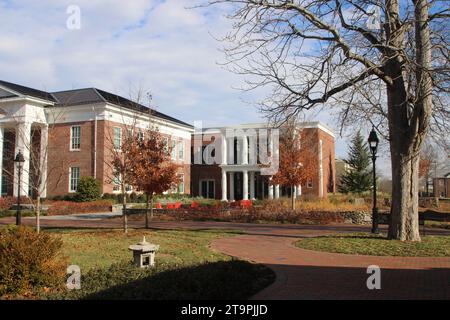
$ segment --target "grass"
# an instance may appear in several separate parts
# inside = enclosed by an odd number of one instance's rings
[[[161,300],[174,299],[247,299],[274,281],[274,273],[264,266],[234,259],[209,248],[210,241],[222,237],[229,237],[239,233],[234,231],[143,231],[131,230],[126,236],[123,232],[114,230],[82,231],[51,230],[63,239],[63,254],[67,256],[71,264],[80,265],[82,276],[82,289],[78,290],[44,294],[40,298],[47,299],[157,299]],[[145,271],[131,265],[132,254],[127,247],[140,241],[145,234],[147,241],[161,246],[156,255],[156,266]]]
[[[388,240],[385,236],[381,235],[375,236],[370,234],[360,233],[337,236],[329,236],[310,238],[306,238],[296,242],[296,246],[304,249],[327,252],[349,254],[385,256],[403,256],[426,257],[445,257],[450,256],[450,237],[446,236],[430,236],[422,237],[422,242],[405,242],[394,240]]]

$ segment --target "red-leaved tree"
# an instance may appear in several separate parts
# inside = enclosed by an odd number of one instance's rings
[[[290,187],[293,194],[295,186],[304,184],[309,179],[313,179],[317,174],[318,163],[317,148],[309,143],[308,144],[306,139],[302,139],[302,131],[293,124],[287,126],[280,138],[280,142],[279,149],[280,153],[279,168],[278,172],[272,177],[272,184],[278,184],[283,186]],[[295,210],[295,198],[292,194],[292,210]]]
[[[149,220],[148,213],[151,212],[151,218],[153,218],[153,202],[154,196],[169,190],[177,184],[180,179],[178,175],[179,166],[171,160],[171,151],[162,134],[155,128],[150,128],[145,133],[143,138],[130,145],[130,151],[134,160],[133,183],[137,188],[145,194],[147,198],[145,220],[145,227],[149,228]]]

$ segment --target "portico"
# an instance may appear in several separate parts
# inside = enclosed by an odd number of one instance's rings
[[[257,137],[255,133],[245,134],[245,131],[239,131],[237,137],[233,136],[231,138],[222,132],[221,137],[221,165],[218,166],[221,168],[221,179],[222,201],[249,200],[263,199],[267,197],[276,199],[280,197],[279,186],[274,187],[270,185],[270,177],[262,174],[261,166],[259,162],[256,145]]]
[[[39,188],[41,197],[46,197],[47,158],[48,130],[47,116],[45,111],[45,107],[53,104],[54,101],[32,96],[0,86],[0,95],[1,99],[0,114],[0,196],[17,196],[18,192],[18,169],[14,164],[13,160],[16,154],[21,151],[25,159],[21,176],[21,195],[31,195],[34,189]]]

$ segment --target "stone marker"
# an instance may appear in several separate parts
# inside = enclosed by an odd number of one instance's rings
[[[147,242],[144,235],[143,240],[137,244],[129,246],[129,250],[133,251],[134,264],[138,267],[143,268],[148,268],[154,266],[155,260],[155,254],[159,249],[159,245],[151,244]]]

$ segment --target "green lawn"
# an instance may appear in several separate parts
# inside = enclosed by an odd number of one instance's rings
[[[422,237],[422,242],[404,242],[393,240],[387,240],[384,235],[375,236],[370,234],[360,233],[337,236],[329,236],[310,238],[306,238],[296,242],[296,246],[304,249],[327,252],[351,254],[387,256],[411,256],[426,257],[430,256],[437,257],[443,257],[450,256],[450,236],[430,236]]]
[[[70,264],[80,265],[82,276],[82,290],[45,295],[41,298],[60,299],[246,299],[273,282],[274,278],[273,272],[264,266],[236,260],[208,248],[211,241],[220,237],[229,237],[239,233],[234,231],[152,231],[132,230],[126,235],[120,231],[107,230],[89,231],[77,231],[54,230],[50,232],[60,235],[64,242],[63,253],[68,257]],[[148,270],[137,269],[131,264],[132,254],[127,247],[140,241],[145,234],[147,242],[161,245],[156,255],[156,266]]]

